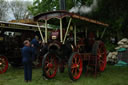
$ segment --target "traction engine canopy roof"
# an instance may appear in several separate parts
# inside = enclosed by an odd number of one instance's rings
[[[92,23],[97,24],[108,27],[109,25],[102,22],[96,20],[90,19],[86,17],[81,16],[75,13],[71,13],[66,11],[61,10],[59,11],[54,11],[43,13],[40,14],[34,17],[34,21],[47,20],[54,18],[56,18],[60,19],[66,17],[71,17],[77,19],[86,21]]]

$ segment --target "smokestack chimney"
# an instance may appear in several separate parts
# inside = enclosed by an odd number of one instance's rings
[[[61,10],[66,10],[66,4],[65,0],[59,0],[60,11]]]

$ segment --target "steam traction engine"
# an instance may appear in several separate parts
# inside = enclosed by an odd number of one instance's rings
[[[34,17],[34,20],[39,22],[40,21],[44,20],[45,22],[45,40],[40,30],[40,27],[38,23],[37,24],[39,28],[40,34],[42,38],[43,42],[47,44],[48,51],[44,56],[43,61],[42,59],[43,76],[44,76],[49,79],[50,79],[56,76],[56,74],[59,67],[60,69],[60,71],[63,72],[66,64],[68,68],[68,72],[70,77],[72,80],[76,80],[79,79],[82,73],[83,67],[83,61],[87,62],[87,72],[89,66],[93,67],[94,69],[95,75],[97,71],[104,71],[104,70],[106,66],[106,50],[104,46],[104,43],[100,40],[95,40],[95,37],[86,38],[81,36],[82,37],[78,36],[81,35],[85,35],[81,33],[78,35],[78,33],[80,33],[75,31],[80,30],[75,28],[80,25],[74,22],[71,22],[73,18],[74,19],[78,20],[83,21],[81,20],[86,21],[92,23],[99,24],[104,26],[108,26],[107,24],[101,23],[101,22],[86,18],[76,14],[67,12],[65,11],[55,11],[51,12],[40,14]],[[59,19],[60,25],[58,30],[52,31],[50,35],[49,40],[46,38],[48,38],[47,29],[47,21],[54,20],[55,18]],[[63,28],[62,25],[63,25],[62,20],[63,22],[62,18],[65,18],[66,16],[66,20],[69,20],[67,25],[67,29],[61,29]],[[74,24],[72,33],[70,32],[69,31],[70,25],[72,24],[73,26]],[[52,22],[53,24],[53,21]],[[91,50],[88,50],[89,49]]]

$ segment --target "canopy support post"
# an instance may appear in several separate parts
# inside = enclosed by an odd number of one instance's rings
[[[38,29],[41,36],[41,38],[44,44],[44,42],[45,42],[40,28],[38,21],[37,23]]]
[[[74,27],[74,44],[76,47],[77,42],[76,44],[76,24]]]
[[[102,33],[101,37],[100,38],[102,39],[107,28],[106,27]]]
[[[99,38],[99,30],[97,30],[97,34],[96,32],[97,35],[97,38]]]
[[[60,42],[63,42],[63,37],[62,26],[62,18],[60,18]]]
[[[72,19],[73,18],[70,18],[67,28],[64,38],[63,43],[64,44],[68,33],[69,29]]]
[[[45,43],[47,43],[47,20],[45,20]]]

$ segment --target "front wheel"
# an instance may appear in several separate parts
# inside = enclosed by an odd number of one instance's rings
[[[48,53],[44,55],[44,57],[42,61],[43,75],[44,76],[49,79],[50,79],[56,76],[57,70],[58,68],[56,55],[54,54]]]
[[[1,74],[7,71],[8,67],[8,61],[6,57],[4,56],[0,56],[0,74]]]
[[[72,54],[69,59],[68,64],[68,71],[70,78],[74,81],[79,79],[82,73],[83,67],[83,65],[81,57],[78,53],[72,53]]]

